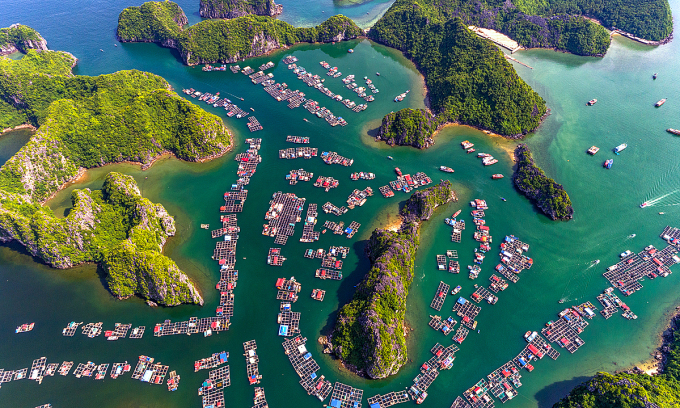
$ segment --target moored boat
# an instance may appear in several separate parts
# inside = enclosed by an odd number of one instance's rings
[[[21,333],[31,331],[33,330],[34,326],[35,323],[28,323],[20,325],[16,328],[15,333]]]
[[[587,153],[591,155],[595,155],[599,150],[599,148],[595,146],[591,146],[587,151]]]
[[[671,128],[668,128],[666,131],[669,133],[679,136],[680,136],[680,130],[675,129]]]
[[[494,174],[493,176],[492,174],[492,179],[501,179],[505,176],[502,174]]]
[[[603,167],[610,169],[612,167],[613,163],[613,159],[608,159],[604,162]]]
[[[663,105],[667,100],[666,98],[659,100],[655,105],[655,107],[659,107]]]
[[[455,212],[452,216],[452,218],[456,218],[462,211],[463,210],[459,210]]]
[[[593,104],[597,103],[597,99],[592,99],[586,103],[588,104],[586,105],[590,106],[595,105]]]
[[[398,176],[402,176],[402,174],[401,170],[397,167],[394,168],[396,169],[394,169],[396,173]]]
[[[440,166],[440,168],[439,169],[444,172],[451,173],[455,172],[454,171],[452,168],[444,166]]]
[[[456,288],[451,291],[451,294],[454,295],[458,293],[462,288],[459,284]]]
[[[656,73],[654,73],[653,78],[654,80],[657,79],[658,74]]]
[[[629,146],[625,143],[622,144],[614,148],[614,152],[617,154],[627,148]]]

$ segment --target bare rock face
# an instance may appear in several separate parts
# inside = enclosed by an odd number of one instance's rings
[[[275,3],[273,0],[256,0],[252,1],[238,0],[201,0],[199,13],[201,17],[215,19],[219,18],[230,19],[240,17],[250,14],[262,16],[269,16],[273,17],[281,14],[283,10],[283,6]]]
[[[25,53],[30,49],[34,49],[38,51],[47,50],[47,42],[38,32],[27,26],[18,24],[14,24],[7,28],[0,29],[0,55],[7,55],[19,51]],[[3,41],[4,37],[7,40]]]

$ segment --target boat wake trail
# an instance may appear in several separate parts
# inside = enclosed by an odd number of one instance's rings
[[[667,200],[665,199],[674,195],[680,191],[680,189],[677,189],[671,192],[645,201],[645,207],[660,205],[673,205],[680,204],[680,197],[674,197]]]

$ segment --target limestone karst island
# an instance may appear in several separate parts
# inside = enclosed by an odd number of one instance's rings
[[[435,408],[666,408],[680,406],[680,163],[680,43],[674,40],[680,0],[187,0],[35,3],[7,0],[0,4],[0,310],[0,407],[299,408],[382,408],[419,405]]]

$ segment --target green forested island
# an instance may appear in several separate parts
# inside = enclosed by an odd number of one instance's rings
[[[86,169],[116,162],[131,161],[149,165],[162,154],[171,153],[184,160],[197,161],[221,155],[230,149],[230,136],[221,119],[180,98],[162,77],[139,71],[124,71],[93,77],[72,75],[71,70],[77,59],[64,52],[30,50],[21,60],[0,57],[0,107],[4,127],[30,124],[38,129],[25,146],[0,168],[0,238],[3,242],[18,241],[30,253],[53,267],[66,268],[83,263],[96,262],[106,271],[110,290],[117,297],[124,298],[136,294],[164,305],[176,305],[184,302],[203,303],[202,298],[187,276],[161,251],[168,237],[175,234],[174,220],[163,207],[142,197],[133,179],[116,173],[109,174],[101,191],[78,190],[73,193],[73,208],[66,218],[59,218],[43,203]]]
[[[19,51],[24,53],[31,49],[43,50],[47,49],[46,42],[38,32],[30,27],[18,24],[15,24],[9,27],[0,29],[0,55],[5,55]]]
[[[651,376],[645,373],[633,372],[627,372],[612,374],[601,372],[588,381],[573,389],[570,394],[555,404],[552,408],[624,408],[643,407],[656,408],[675,407],[680,404],[680,332],[676,328],[670,335],[663,373]],[[677,316],[671,325],[678,325]]]
[[[573,208],[571,205],[571,200],[561,184],[556,183],[552,178],[547,177],[542,169],[537,166],[534,161],[530,150],[526,144],[521,144],[516,147],[514,154],[516,163],[516,168],[513,176],[513,180],[516,187],[520,191],[539,207],[543,212],[554,220],[567,220],[573,218]]]
[[[383,378],[396,373],[407,362],[406,335],[407,328],[405,323],[406,299],[412,281],[416,253],[419,243],[419,226],[422,221],[429,219],[436,208],[457,199],[449,181],[444,181],[437,185],[413,194],[400,212],[403,223],[397,230],[376,229],[371,235],[366,251],[371,263],[370,269],[357,288],[352,300],[340,308],[331,341],[334,352],[347,366],[374,379]]]
[[[400,50],[415,63],[425,78],[432,111],[437,116],[436,123],[456,122],[490,130],[503,135],[523,135],[535,129],[540,123],[547,110],[545,101],[523,81],[495,45],[471,32],[458,17],[450,18],[437,8],[422,0],[397,0],[369,32],[369,38]],[[417,114],[410,112],[384,120],[380,133],[389,137],[397,134],[409,144],[420,143],[431,135],[431,118],[424,112]]]
[[[248,15],[228,20],[206,20],[184,29],[187,20],[183,11],[176,3],[166,1],[162,2],[146,2],[142,6],[125,8],[119,17],[117,32],[118,39],[123,42],[154,42],[178,50],[184,63],[191,65],[216,62],[229,63],[243,59],[266,54],[270,51],[302,42],[329,42],[355,38],[364,32],[350,19],[341,15],[333,16],[318,26],[309,28],[296,28],[289,24],[267,16]]]
[[[275,16],[282,13],[282,6],[277,4],[272,0],[201,0],[199,12],[200,16],[206,18],[225,18],[229,19],[244,16],[248,14],[252,14],[264,16]]]

